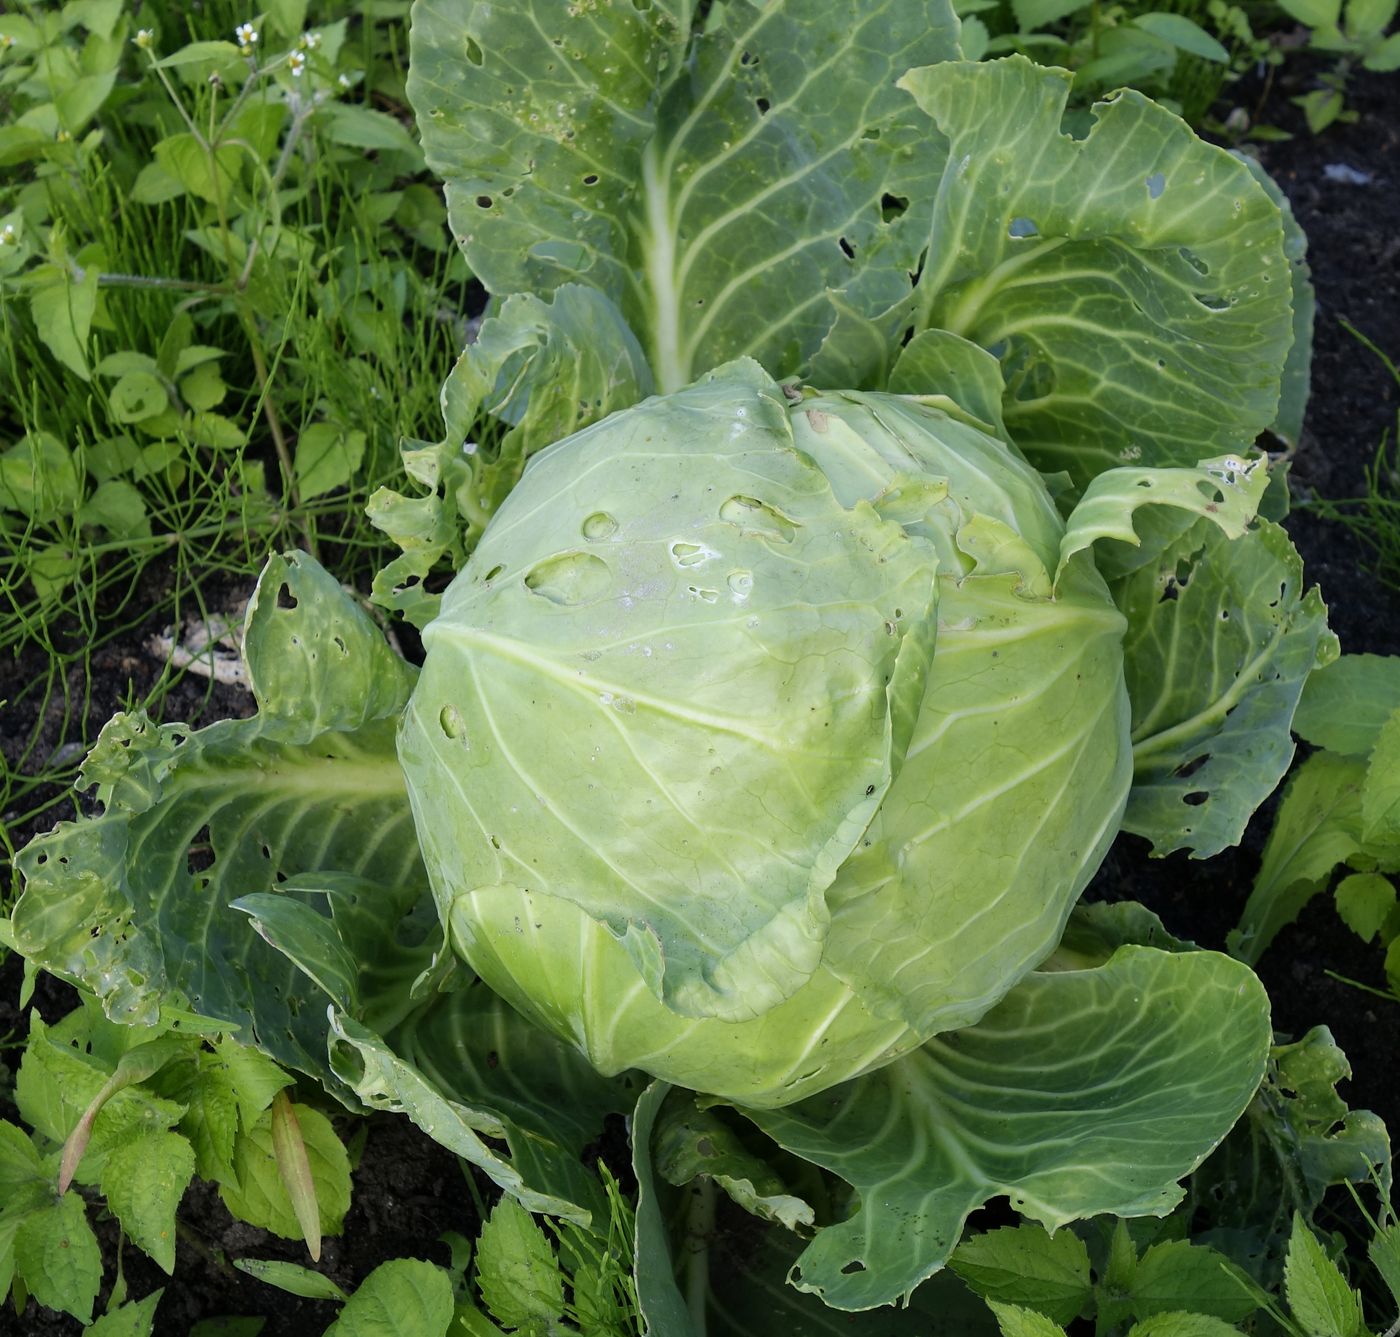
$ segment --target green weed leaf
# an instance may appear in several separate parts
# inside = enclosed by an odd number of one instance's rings
[[[986,1300],[1034,1310],[1064,1326],[1084,1310],[1092,1292],[1088,1252],[1082,1240],[1066,1229],[1051,1236],[1038,1225],[999,1228],[967,1239],[956,1248],[947,1266]]]
[[[1334,896],[1337,910],[1344,923],[1365,942],[1377,936],[1396,907],[1397,897],[1395,888],[1387,878],[1375,873],[1351,874],[1343,879],[1335,889]]]
[[[1388,718],[1400,708],[1400,657],[1365,654],[1344,654],[1335,662],[1314,672],[1305,685],[1293,725],[1299,736],[1314,745],[1346,756],[1363,757],[1370,755]]]
[[[528,1211],[514,1199],[506,1196],[497,1203],[481,1232],[476,1254],[477,1282],[483,1298],[492,1315],[504,1325],[542,1336],[551,1325],[564,1317],[563,1278],[548,1239]]]
[[[1350,1288],[1336,1265],[1327,1255],[1300,1215],[1295,1213],[1284,1276],[1285,1293],[1293,1318],[1312,1337],[1364,1337],[1365,1330],[1359,1294]]]
[[[327,1331],[324,1337],[444,1337],[452,1323],[454,1311],[452,1284],[443,1268],[418,1259],[401,1258],[391,1260],[376,1267],[348,1300],[336,1321]],[[527,1329],[523,1337],[534,1329]]]
[[[102,1265],[99,1245],[87,1219],[84,1200],[72,1189],[51,1205],[26,1214],[21,1220],[14,1237],[14,1266],[30,1293],[40,1304],[72,1315],[85,1324],[91,1322],[93,1305],[102,1281]]]
[[[176,1210],[195,1172],[195,1155],[187,1139],[175,1132],[160,1131],[141,1134],[114,1148],[106,1160],[100,1182],[101,1191],[131,1240],[148,1254],[168,1275],[174,1271],[176,1245]]]

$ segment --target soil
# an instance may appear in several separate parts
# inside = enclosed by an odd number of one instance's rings
[[[1345,651],[1400,654],[1400,594],[1374,579],[1365,547],[1346,529],[1308,512],[1308,498],[1361,496],[1366,470],[1384,433],[1396,430],[1397,384],[1342,326],[1346,319],[1396,360],[1400,354],[1400,76],[1357,76],[1347,94],[1360,119],[1312,138],[1286,97],[1302,89],[1306,70],[1300,66],[1272,92],[1262,119],[1295,133],[1293,140],[1262,145],[1259,155],[1288,195],[1308,237],[1318,305],[1312,398],[1305,435],[1292,474],[1299,505],[1287,524],[1306,562],[1309,579],[1321,584]],[[1321,897],[1273,944],[1259,967],[1274,1003],[1276,1028],[1289,1036],[1326,1023],[1350,1057],[1356,1074],[1345,1094],[1353,1107],[1370,1107],[1400,1130],[1400,1066],[1393,1061],[1400,1005],[1341,983],[1334,974],[1383,988],[1380,954],[1351,935]],[[413,1254],[447,1263],[442,1231],[475,1235],[478,1215],[456,1159],[401,1118],[372,1115],[355,1177],[353,1204],[343,1237],[327,1240],[320,1268],[348,1290],[387,1257]],[[231,1267],[232,1258],[282,1258],[307,1263],[304,1248],[233,1221],[210,1186],[195,1185],[184,1200],[176,1274],[168,1279],[134,1247],[122,1252],[129,1295],[141,1296],[165,1286],[156,1333],[183,1336],[196,1320],[223,1315],[264,1315],[264,1337],[322,1333],[337,1307],[287,1296]],[[1090,892],[1105,897],[1132,895],[1160,914],[1176,934],[1220,948],[1248,893],[1273,809],[1266,809],[1253,823],[1241,848],[1204,864],[1178,856],[1150,862],[1143,842],[1123,837]],[[161,668],[145,647],[160,620],[94,650],[89,679],[70,683],[78,699],[89,690],[93,727],[151,684]],[[44,671],[33,649],[0,666],[0,698],[16,703],[0,739],[11,761],[36,727],[41,760],[70,739],[57,710],[40,720],[37,698],[25,707],[24,687]],[[251,698],[238,688],[213,687],[191,676],[166,697],[164,717],[203,720],[251,712]],[[13,956],[0,964],[0,1031],[11,1059],[27,1025],[17,1006],[21,963]],[[32,1337],[75,1333],[79,1324],[31,1305],[12,1331]],[[34,1005],[50,1021],[71,1005],[71,991],[48,977],[40,979]],[[118,1242],[115,1223],[95,1212],[111,1285]],[[14,823],[9,834],[16,845],[72,810],[59,805],[34,823]],[[0,1119],[16,1117],[0,1068]],[[155,604],[163,572],[154,567],[145,575]],[[225,590],[228,604],[248,591]]]

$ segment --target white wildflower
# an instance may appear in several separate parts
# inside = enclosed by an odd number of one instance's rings
[[[320,32],[310,31],[301,35],[298,40],[298,47],[304,51],[311,51],[317,49],[321,43],[321,36]]]
[[[235,36],[241,51],[245,55],[250,53],[251,49],[259,40],[259,34],[253,23],[246,22],[235,28]]]
[[[338,77],[338,85],[343,89],[347,90],[351,88],[352,82],[349,76],[342,72]]]
[[[154,38],[154,29],[144,28],[139,30],[131,40],[139,49],[146,50],[151,48]]]
[[[15,227],[10,224],[5,224],[0,230],[0,246],[9,246],[17,243],[17,235]]]
[[[300,51],[293,51],[288,58],[290,71],[293,77],[300,77],[304,71],[306,64],[306,57],[304,53]]]

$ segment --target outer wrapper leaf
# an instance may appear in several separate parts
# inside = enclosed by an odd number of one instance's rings
[[[900,81],[949,140],[948,165],[934,206],[927,259],[917,286],[915,328],[940,327],[1000,352],[1009,392],[1004,407],[1010,435],[1041,470],[1067,469],[1079,484],[1120,463],[1188,464],[1208,454],[1247,449],[1276,415],[1281,369],[1291,342],[1290,283],[1279,211],[1241,162],[1195,138],[1182,121],[1131,90],[1096,105],[1090,133],[1076,141],[1060,131],[1071,74],[1016,58],[913,70]]]
[[[744,1112],[781,1146],[846,1178],[862,1196],[852,1216],[820,1231],[793,1268],[792,1280],[838,1309],[862,1309],[893,1302],[945,1263],[972,1208],[1005,1193],[1015,1208],[1053,1230],[1073,1219],[1103,1212],[1164,1215],[1183,1195],[1173,1182],[1197,1166],[1244,1110],[1263,1073],[1270,1037],[1267,998],[1252,973],[1221,955],[1123,947],[1100,969],[1032,974],[977,1026],[932,1040],[909,1057],[820,1097],[779,1110]]]
[[[420,897],[426,883],[393,745],[394,727],[413,677],[368,618],[321,568],[302,556],[271,559],[251,601],[244,647],[259,714],[251,720],[225,720],[194,734],[180,725],[156,727],[142,716],[117,716],[105,729],[82,774],[104,808],[101,815],[62,825],[29,845],[17,858],[26,886],[13,918],[17,945],[32,959],[94,991],[114,1019],[150,1024],[164,1002],[220,1020],[279,1060],[333,1083],[327,1063],[324,1003],[315,987],[254,933],[229,904],[240,892],[273,888],[279,879],[330,869],[354,876],[378,898],[379,950],[392,952],[395,930]]]
[[[755,356],[775,376],[797,372],[828,334],[836,312],[827,291],[841,292],[857,311],[883,311],[906,292],[922,239],[912,217],[885,218],[882,198],[931,199],[942,164],[940,143],[894,82],[907,68],[957,57],[957,19],[942,0],[787,0],[779,5],[716,5],[702,25],[688,2],[582,7],[559,0],[531,0],[519,5],[420,3],[414,9],[409,86],[429,164],[446,179],[450,221],[474,271],[493,292],[549,293],[565,283],[582,282],[611,297],[637,333],[662,392],[678,389],[703,372],[740,355]]]

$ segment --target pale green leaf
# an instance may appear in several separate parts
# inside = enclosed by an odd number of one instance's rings
[[[1203,1314],[1177,1311],[1157,1314],[1133,1326],[1126,1337],[1238,1337],[1240,1330],[1233,1325],[1218,1318]]]
[[[30,290],[30,305],[38,336],[57,359],[86,381],[91,376],[86,349],[96,307],[100,274],[96,266],[90,265],[76,275],[64,271],[57,280],[44,282]]]
[[[1238,926],[1228,937],[1231,953],[1253,964],[1283,927],[1292,922],[1314,894],[1324,887],[1336,865],[1352,857],[1362,847],[1362,789],[1365,777],[1364,762],[1321,751],[1308,758],[1290,780],[1264,850],[1261,865]]]
[[[1369,654],[1345,654],[1332,664],[1313,673],[1306,683],[1295,718],[1295,732],[1308,742],[1348,756],[1365,757],[1371,753],[1387,720],[1400,708],[1400,657]]]
[[[228,388],[215,366],[204,362],[180,380],[178,388],[181,398],[188,407],[197,412],[212,410],[218,406],[226,396]]]
[[[234,1267],[263,1282],[287,1293],[311,1299],[345,1301],[349,1296],[334,1280],[315,1270],[293,1263],[280,1260],[248,1258],[233,1259]]]
[[[564,1306],[563,1278],[549,1240],[528,1211],[508,1195],[498,1202],[482,1228],[476,1251],[477,1282],[485,1303],[494,1318],[511,1328],[543,1326],[562,1319]]]
[[[1400,710],[1396,710],[1382,727],[1368,765],[1362,795],[1363,837],[1368,847],[1387,862],[1400,866]]]
[[[126,371],[110,390],[109,400],[113,418],[119,423],[135,423],[163,412],[169,406],[169,398],[164,386],[156,376],[146,371]]]
[[[155,163],[188,192],[209,203],[215,203],[228,198],[240,167],[242,151],[238,146],[225,144],[210,151],[188,132],[173,135],[157,143],[154,148]],[[156,199],[144,198],[142,202],[155,203]]]
[[[1362,62],[1364,68],[1377,72],[1392,72],[1400,69],[1400,31],[1387,37],[1364,56]]]
[[[1139,28],[1181,50],[1205,60],[1222,64],[1228,63],[1229,54],[1219,41],[1190,19],[1181,14],[1165,11],[1153,11],[1137,16],[1132,22]]]
[[[101,1315],[86,1332],[86,1337],[150,1337],[154,1330],[156,1309],[163,1294],[163,1289],[158,1289],[140,1300],[127,1302]]]
[[[359,430],[348,430],[330,422],[319,422],[306,427],[298,437],[294,458],[294,476],[301,500],[307,500],[350,484],[364,456],[366,434]]]
[[[1291,17],[1311,28],[1339,25],[1341,10],[1341,0],[1280,0],[1280,7]]]
[[[1051,1236],[1037,1225],[998,1228],[963,1240],[948,1260],[949,1268],[986,1300],[1035,1310],[1061,1324],[1068,1324],[1084,1309],[1092,1293],[1089,1257],[1083,1241],[1066,1229]]]
[[[190,42],[156,63],[158,68],[170,68],[205,62],[223,64],[240,59],[239,47],[233,43],[221,39]]]
[[[1246,1107],[1263,1073],[1270,1040],[1267,998],[1249,970],[1216,954],[1123,947],[1098,969],[1031,974],[977,1025],[928,1042],[922,1049],[863,1078],[783,1109],[742,1111],[783,1147],[847,1179],[859,1193],[858,1207],[845,1219],[821,1229],[799,1259],[792,1280],[838,1309],[859,1309],[892,1302],[945,1264],[971,1209],[1004,1194],[1016,1209],[1052,1229],[1093,1214],[1164,1215],[1182,1196],[1175,1182],[1201,1162]]]
[[[243,427],[223,415],[208,411],[187,414],[181,423],[181,427],[195,444],[219,450],[235,450],[247,444],[247,434]]]
[[[266,1113],[252,1126],[239,1134],[235,1147],[232,1182],[220,1184],[219,1193],[227,1208],[240,1219],[287,1239],[303,1239],[303,1228],[280,1172],[274,1146],[271,1111]],[[321,1234],[339,1234],[350,1200],[351,1185],[348,1155],[329,1120],[317,1110],[299,1105],[297,1114],[315,1191]]]
[[[328,106],[322,115],[327,137],[336,143],[366,150],[393,150],[420,157],[418,144],[403,124],[386,113],[355,104],[336,102]]]
[[[283,38],[292,40],[300,34],[305,24],[308,5],[307,0],[266,0],[263,8],[270,21]]]
[[[176,1212],[183,1195],[195,1172],[195,1155],[188,1141],[177,1133],[162,1131],[142,1134],[113,1149],[107,1157],[100,1182],[104,1197],[130,1239],[168,1274],[174,1271],[176,1244]]]
[[[1396,0],[1346,0],[1344,15],[1344,27],[1347,35],[1353,39],[1363,43],[1374,41],[1389,25],[1396,15],[1397,9]]]
[[[39,524],[48,522],[70,513],[80,504],[81,482],[77,464],[67,447],[53,433],[33,432],[23,436],[0,455],[0,509],[13,509]]]
[[[445,1337],[454,1317],[452,1281],[442,1268],[418,1259],[398,1258],[381,1264],[370,1273],[347,1301],[335,1323],[327,1331],[324,1337]]]
[[[41,1304],[71,1315],[86,1324],[92,1321],[92,1308],[102,1281],[102,1261],[98,1242],[87,1219],[85,1203],[79,1192],[70,1189],[54,1204],[26,1214],[18,1224],[13,1247],[15,1268],[33,1298]]]
[[[1328,1256],[1299,1213],[1295,1214],[1284,1274],[1285,1294],[1292,1317],[1312,1337],[1364,1337],[1365,1330],[1359,1294],[1350,1288],[1336,1265]]]
[[[988,1304],[996,1318],[1003,1337],[1064,1337],[1064,1328],[1045,1315],[1035,1310],[989,1299]]]
[[[1344,923],[1365,942],[1377,936],[1396,907],[1397,901],[1396,888],[1387,878],[1375,873],[1357,873],[1344,878],[1336,887],[1334,897],[1337,910]]]

